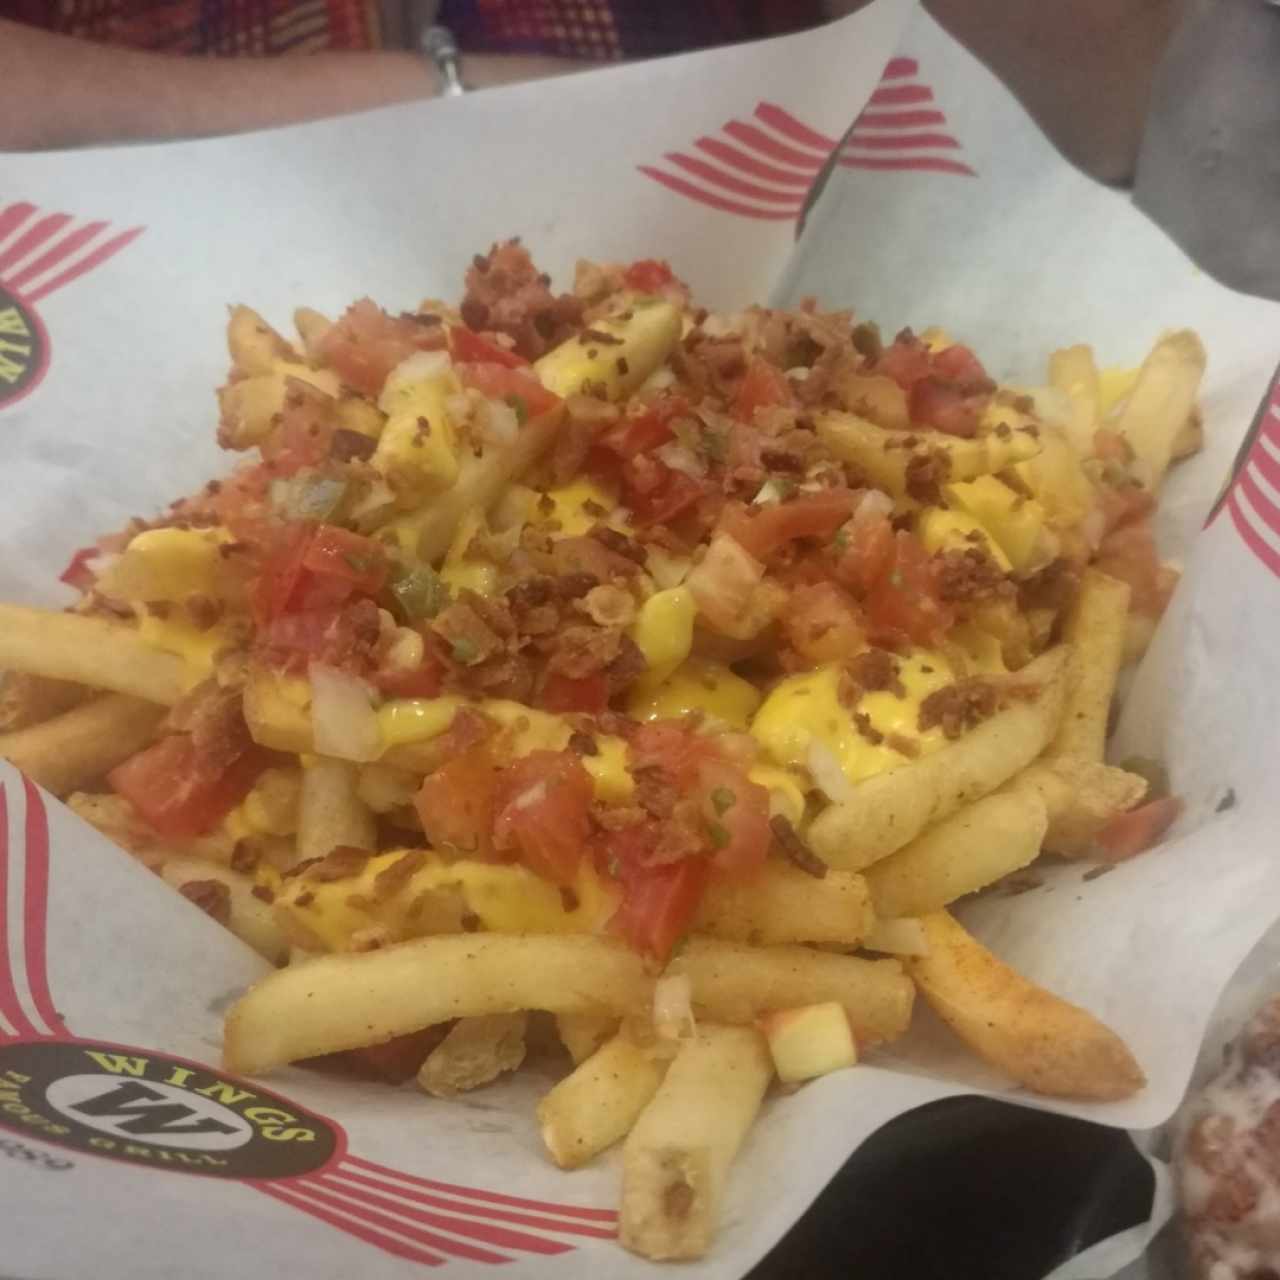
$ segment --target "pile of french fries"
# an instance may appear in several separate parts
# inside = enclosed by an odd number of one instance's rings
[[[80,604],[66,612],[0,605],[0,754],[193,900],[214,892],[225,924],[278,967],[237,1001],[225,1020],[226,1067],[250,1075],[321,1055],[369,1049],[435,1027],[441,1033],[417,1070],[422,1090],[441,1098],[484,1085],[523,1062],[532,1016],[551,1016],[572,1068],[538,1105],[538,1120],[549,1159],[571,1170],[622,1143],[621,1244],[653,1259],[697,1258],[711,1246],[730,1168],[774,1080],[786,1088],[856,1062],[906,1032],[917,993],[975,1053],[1033,1092],[1068,1098],[1120,1099],[1143,1087],[1143,1071],[1121,1040],[1096,1018],[1016,973],[965,931],[948,909],[1043,856],[1107,857],[1098,835],[1150,798],[1151,777],[1107,763],[1103,754],[1118,675],[1148,641],[1155,620],[1130,608],[1130,585],[1093,565],[1085,535],[1076,587],[1060,610],[1024,610],[1012,632],[974,630],[950,650],[952,679],[983,672],[999,687],[996,709],[959,733],[835,784],[817,766],[775,754],[764,762],[769,801],[817,866],[772,853],[752,876],[711,879],[684,942],[658,965],[613,934],[610,886],[593,873],[566,889],[513,860],[484,861],[408,839],[414,796],[439,761],[404,723],[444,725],[466,698],[382,700],[383,740],[342,754],[318,738],[304,686],[254,664],[247,614],[211,649],[199,631],[164,629],[188,590],[215,594],[226,553],[186,540],[174,555],[144,529],[115,540]],[[1163,336],[1137,371],[1099,370],[1087,345],[1052,353],[1046,386],[997,392],[1006,416],[966,436],[877,421],[868,377],[865,405],[814,406],[807,425],[835,460],[881,493],[897,527],[920,530],[939,512],[975,544],[997,543],[1016,577],[1025,522],[1040,521],[1029,537],[1075,546],[1094,515],[1103,466],[1122,467],[1125,484],[1155,495],[1170,464],[1198,448],[1203,349],[1191,331]],[[288,395],[315,395],[367,444],[368,477],[380,496],[349,522],[460,589],[476,580],[462,529],[491,535],[514,496],[553,492],[545,464],[568,428],[564,407],[466,442],[460,389],[393,370],[380,396],[355,391],[323,358],[330,320],[302,309],[294,345],[246,308],[234,308],[229,330],[233,377],[221,393],[220,439],[234,449],[271,449]],[[589,314],[590,328],[535,360],[530,372],[585,422],[584,398],[612,423],[673,382],[699,331],[742,336],[749,322],[696,313],[677,292],[654,300],[619,287]],[[170,712],[211,681],[235,694],[251,737],[273,760],[226,819],[187,834],[159,833],[105,777],[174,730]],[[656,583],[661,548],[652,552],[630,627],[659,687],[693,662],[742,683],[732,645],[650,602],[686,588]],[[911,492],[911,464],[940,456],[958,490],[999,494],[997,508],[923,502]],[[487,701],[481,709],[556,750],[570,737],[540,709]],[[596,787],[624,786],[626,745],[600,736]],[[689,721],[701,732],[730,735],[733,726],[707,712]],[[460,325],[452,309],[423,304],[439,324]],[[748,693],[753,706],[770,697],[774,676]],[[1114,443],[1109,459],[1099,459],[1099,431]]]

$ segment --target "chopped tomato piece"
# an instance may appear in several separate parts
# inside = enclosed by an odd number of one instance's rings
[[[340,605],[326,604],[294,610],[273,618],[258,632],[259,649],[268,662],[278,663],[288,669],[298,669],[313,661],[359,673],[367,668],[379,631],[377,605],[366,599]]]
[[[640,525],[668,524],[685,513],[698,503],[707,491],[704,485],[690,476],[647,456],[639,455],[626,464],[623,471],[624,499]]]
[[[94,585],[96,578],[89,566],[100,554],[99,548],[95,545],[81,548],[75,551],[66,567],[59,576],[59,581],[83,593],[89,591]]]
[[[630,288],[645,293],[655,293],[676,280],[668,263],[663,260],[645,259],[634,262],[623,271],[624,283]]]
[[[644,453],[648,453],[673,439],[675,435],[668,424],[671,415],[651,408],[640,414],[632,414],[625,417],[600,437],[599,444],[625,459]]]
[[[750,424],[756,408],[791,405],[794,401],[793,392],[785,374],[772,363],[760,357],[753,357],[750,362],[737,390],[733,404],[733,411],[735,416]]]
[[[970,348],[962,344],[956,343],[933,355],[932,366],[937,375],[948,380],[965,384],[981,384],[988,382],[988,376],[984,367]]]
[[[550,412],[561,404],[561,398],[545,389],[532,374],[503,364],[490,362],[456,364],[455,371],[463,385],[475,389],[488,398],[508,403],[515,410],[520,421]]]
[[[165,838],[181,839],[210,832],[243,798],[268,763],[268,755],[255,747],[241,753],[229,766],[212,766],[200,757],[189,734],[168,735],[111,770],[106,777],[113,790],[126,799],[147,823]]]
[[[424,1030],[395,1037],[385,1043],[348,1051],[342,1057],[358,1075],[393,1085],[404,1084],[416,1075],[428,1055],[441,1038],[441,1029],[430,1027]]]
[[[1104,523],[1104,529],[1107,534],[1121,527],[1148,518],[1156,509],[1156,498],[1147,490],[1136,485],[1120,488],[1101,486],[1098,490]]]
[[[548,676],[541,693],[540,704],[546,711],[599,714],[608,707],[608,680],[603,672],[579,678],[573,678],[557,672]]]
[[[389,373],[406,358],[420,350],[441,350],[447,345],[447,335],[442,324],[426,324],[411,316],[392,317],[366,297],[353,304],[322,338],[319,345],[322,359],[333,368],[347,385],[371,397],[379,396]]]
[[[765,788],[750,781],[740,769],[724,761],[709,759],[701,762],[696,770],[700,808],[711,850],[711,861],[716,870],[731,875],[742,875],[758,869],[767,855],[772,837],[769,821],[769,795]]]
[[[923,644],[935,643],[953,622],[953,614],[940,599],[929,556],[917,538],[907,532],[898,532],[895,539],[892,565],[869,592],[864,602],[872,641],[899,646],[907,641]]]
[[[290,378],[287,383],[280,425],[262,445],[262,452],[267,461],[267,470],[274,476],[292,476],[304,468],[316,466],[328,457],[337,425],[335,402],[331,397],[299,379]]]
[[[623,899],[609,926],[637,951],[661,963],[667,959],[676,943],[688,932],[704,892],[711,869],[708,860],[696,856],[667,864],[649,865],[649,861],[658,844],[661,832],[657,822],[646,821],[607,835],[604,844],[604,863],[623,889]]]
[[[792,591],[782,622],[784,631],[791,646],[805,661],[813,665],[847,660],[867,648],[865,632],[857,606],[845,590],[830,581],[801,586]]]
[[[986,393],[972,393],[962,384],[931,376],[915,381],[908,394],[909,413],[913,424],[955,436],[967,438],[977,434],[981,413],[989,398]]]
[[[902,388],[909,391],[916,382],[928,376],[933,368],[928,346],[913,335],[907,336],[901,334],[875,358],[874,372],[889,376]]]
[[[531,870],[554,883],[571,884],[586,851],[590,832],[589,810],[593,797],[592,781],[578,757],[570,751],[536,751],[520,759],[501,774],[493,831],[495,846],[500,850],[511,850]]]
[[[1096,556],[1095,567],[1102,572],[1128,583],[1131,589],[1130,606],[1134,613],[1151,618],[1160,618],[1167,606],[1179,579],[1178,571],[1163,567],[1159,559],[1150,517],[1132,519],[1105,535]]]
[[[829,538],[849,519],[854,503],[854,493],[842,487],[802,494],[788,501],[762,507],[751,513],[740,507],[727,510],[720,527],[735,539],[741,547],[757,560],[764,561],[787,543],[800,537]]]
[[[312,526],[299,523],[275,527],[266,534],[266,557],[250,591],[250,607],[256,622],[260,627],[295,606],[295,598],[305,573],[304,560],[313,533]]]
[[[441,690],[445,667],[429,653],[417,668],[407,671],[391,671],[381,670],[374,673],[374,682],[382,693],[392,698],[425,698],[437,696]]]
[[[271,472],[263,463],[249,466],[241,466],[219,482],[208,503],[208,507],[221,523],[228,526],[239,538],[241,526],[252,527],[263,514],[272,477]]]
[[[838,580],[864,596],[889,570],[894,557],[895,532],[887,513],[867,515],[860,511],[843,529],[843,544],[834,572]]]
[[[497,775],[488,749],[481,744],[463,752],[426,777],[413,802],[430,846],[442,852],[483,859],[492,858],[492,835]]]
[[[1133,452],[1125,437],[1118,432],[1107,428],[1099,428],[1094,432],[1093,443],[1093,455],[1101,460],[1127,464],[1132,460]]]
[[[492,363],[511,368],[526,367],[529,362],[516,353],[486,339],[467,328],[454,326],[449,330],[451,353],[455,361],[466,362]]]
[[[1176,821],[1183,809],[1182,800],[1175,796],[1165,796],[1152,801],[1112,818],[1094,839],[1103,857],[1112,863],[1125,860],[1152,847]]]
[[[698,766],[703,761],[717,756],[715,739],[687,729],[682,722],[675,720],[656,720],[641,725],[632,732],[629,740],[630,756],[633,769],[659,768],[680,783],[692,786]]]
[[[325,524],[316,529],[307,546],[302,559],[303,568],[318,577],[331,578],[348,585],[351,594],[374,596],[385,584],[389,567],[385,549],[374,540],[333,525]]]

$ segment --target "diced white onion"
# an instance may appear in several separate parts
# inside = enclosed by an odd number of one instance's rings
[[[657,458],[670,468],[683,473],[695,479],[700,479],[705,473],[705,466],[692,451],[675,441],[664,444],[654,451]]]
[[[893,508],[893,501],[890,496],[877,489],[867,489],[861,496],[854,510],[854,521],[868,521],[891,515]]]
[[[486,403],[487,416],[486,427],[487,432],[498,444],[509,444],[515,440],[519,429],[519,420],[516,412],[512,406],[500,401],[490,399]]]
[[[312,720],[315,750],[318,754],[358,762],[367,762],[376,759],[384,748],[376,713],[371,703],[371,688],[364,680],[335,668],[313,662],[309,668],[312,702]]]
[[[425,351],[415,353],[399,363],[392,371],[388,378],[388,383],[398,383],[424,381],[440,377],[451,369],[452,363],[446,351]]]
[[[692,991],[690,978],[685,974],[661,976],[655,983],[653,1002],[653,1021],[655,1032],[660,1038],[670,1040],[682,1040],[690,1038],[695,1034],[696,1028],[692,1006]]]
[[[361,499],[350,508],[351,519],[359,520],[380,512],[394,504],[396,496],[385,482],[379,480],[370,483],[368,490]]]
[[[854,789],[835,754],[823,743],[813,738],[809,744],[806,757],[806,763],[815,783],[831,803],[846,803],[852,799]]]
[[[673,370],[666,365],[662,365],[651,373],[639,387],[638,392],[641,396],[666,390],[675,384],[676,376]]]
[[[471,413],[471,399],[466,393],[447,396],[445,400],[445,410],[451,423],[459,424],[468,420]]]
[[[782,491],[775,479],[771,478],[765,481],[752,500],[753,505],[770,505],[780,503],[783,496]]]
[[[647,569],[659,591],[674,588],[684,582],[692,567],[692,558],[675,555],[654,544],[647,546]]]

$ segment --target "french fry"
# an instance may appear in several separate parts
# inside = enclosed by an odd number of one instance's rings
[[[928,946],[923,925],[919,918],[907,917],[903,918],[877,918],[875,926],[863,943],[863,949],[890,955],[921,955],[927,953]]]
[[[625,1033],[616,1033],[561,1081],[538,1103],[537,1119],[544,1144],[553,1161],[564,1170],[580,1167],[624,1137],[657,1090],[664,1074],[664,1064],[631,1040]]]
[[[1193,410],[1206,365],[1206,354],[1201,340],[1194,331],[1185,329],[1164,335],[1155,345],[1144,361],[1134,387],[1113,427],[1128,443],[1142,469],[1138,477],[1148,489],[1158,489],[1173,456],[1175,447]]]
[[[1146,1083],[1143,1072],[1122,1040],[1092,1015],[1030,982],[983,947],[944,911],[924,918],[929,954],[906,959],[907,968],[926,1002],[976,1054],[1036,1093],[1048,1096],[1104,1101],[1129,1097]]]
[[[350,762],[320,757],[304,767],[298,813],[297,847],[299,859],[323,857],[336,847],[344,846],[373,851],[376,847],[376,824],[373,816],[358,796],[359,768]]]
[[[8,733],[40,723],[71,709],[91,696],[93,692],[84,685],[14,671],[0,674],[0,732]]]
[[[857,785],[849,799],[822,812],[811,825],[807,836],[812,849],[833,868],[861,870],[914,840],[925,828],[950,816],[965,805],[989,793],[1037,757],[1052,738],[1060,722],[1065,693],[1064,668],[1068,652],[1060,646],[1040,656],[1012,678],[1035,694],[1014,700],[977,727],[940,750],[888,772],[873,775]]]
[[[772,1074],[772,1063],[762,1035],[756,1029],[706,1025],[680,1050],[653,1098],[638,1119],[624,1146],[619,1240],[629,1250],[654,1260],[699,1258],[709,1248],[717,1226],[722,1195],[730,1166],[756,1116]]]
[[[559,1014],[555,1018],[557,1034],[575,1066],[584,1062],[618,1031],[618,1018],[607,1015],[579,1014]]]
[[[1204,439],[1203,417],[1198,407],[1194,407],[1172,443],[1172,461],[1182,461],[1203,449]]]
[[[228,1013],[224,1034],[224,1057],[229,1069],[253,1075],[301,1058],[382,1043],[396,1036],[456,1018],[542,1009],[555,1013],[611,1013],[619,1017],[646,1006],[653,988],[639,955],[619,943],[586,936],[505,935],[492,933],[435,936],[363,953],[330,954],[303,965],[272,973],[249,990]]]
[[[82,704],[40,724],[0,736],[0,755],[47,790],[61,797],[86,785],[149,744],[164,713],[163,707],[125,695],[111,694]]]
[[[293,322],[306,353],[310,359],[317,359],[319,355],[319,344],[333,326],[333,322],[322,313],[312,308],[303,306],[296,308],[293,313]]]
[[[747,1023],[768,1012],[832,999],[844,1005],[860,1045],[867,1045],[896,1038],[909,1024],[913,988],[895,959],[871,960],[794,946],[756,948],[694,936],[673,959],[665,972],[673,976],[686,975],[691,983],[692,1003],[697,1014],[716,1022]]]
[[[1002,470],[1007,466],[1033,458],[1041,448],[1035,435],[1018,431],[967,438],[926,430],[907,433],[887,430],[857,415],[826,410],[814,416],[818,435],[839,458],[860,468],[873,483],[899,499],[906,494],[908,469],[916,459],[944,456],[949,460],[948,478],[953,481],[967,481]]]
[[[227,331],[227,343],[234,370],[241,375],[248,376],[271,373],[279,360],[297,360],[297,354],[288,342],[252,308],[242,305],[234,305],[230,309]]]
[[[789,864],[770,861],[748,882],[716,881],[707,889],[692,926],[697,932],[718,938],[764,945],[801,942],[855,945],[865,937],[874,923],[867,883],[857,874],[832,870],[820,879]]]
[[[1063,856],[1076,857],[1089,853],[1095,835],[1113,817],[1136,806],[1146,794],[1149,784],[1140,776],[1101,762],[1064,756],[1051,760],[1037,761],[1017,776],[1002,790],[1031,792],[1037,795],[1047,810],[1048,825],[1043,844],[1047,851]]]
[[[417,1075],[418,1084],[426,1093],[439,1098],[450,1097],[489,1084],[500,1075],[518,1068],[525,1058],[525,1037],[528,1015],[523,1011],[459,1019],[427,1057]]]
[[[1049,758],[1068,756],[1101,763],[1104,754],[1110,710],[1123,654],[1130,595],[1129,585],[1091,568],[1084,573],[1078,591],[1065,620],[1063,639],[1071,648],[1066,668],[1066,699],[1061,723],[1046,753]]]
[[[289,943],[275,921],[270,905],[253,894],[255,886],[252,878],[225,866],[186,854],[173,854],[166,857],[158,869],[160,876],[180,892],[186,885],[199,885],[211,882],[226,886],[228,916],[225,922],[227,928],[273,964],[282,964],[289,956]]]
[[[1070,442],[1081,458],[1093,457],[1095,432],[1100,424],[1101,408],[1100,379],[1092,348],[1084,343],[1053,352],[1049,358],[1048,373],[1050,384],[1065,393],[1071,405],[1071,416],[1064,425]]]
[[[192,682],[183,659],[145,644],[130,627],[97,617],[0,604],[0,668],[78,683],[171,706],[187,691]]]
[[[929,829],[910,844],[864,871],[877,917],[924,916],[1031,863],[1038,855],[1048,822],[1045,804],[1033,791],[995,792]]]

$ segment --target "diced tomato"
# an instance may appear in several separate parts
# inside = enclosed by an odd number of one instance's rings
[[[865,596],[890,569],[894,557],[895,533],[887,512],[867,515],[860,511],[844,528],[844,545],[836,564],[835,575],[840,582]]]
[[[757,408],[790,405],[794,400],[792,389],[784,373],[770,362],[760,357],[752,357],[736,392],[733,404],[733,415],[750,424]]]
[[[67,566],[59,576],[59,581],[83,593],[92,589],[96,580],[95,574],[89,568],[90,563],[98,557],[100,553],[98,546],[94,545],[75,550]]]
[[[640,414],[632,414],[625,417],[601,436],[597,444],[612,451],[624,459],[629,459],[639,454],[646,454],[674,439],[674,433],[668,424],[670,415],[651,408]]]
[[[763,506],[751,512],[741,507],[727,509],[721,521],[722,530],[728,533],[754,558],[763,561],[792,540],[803,537],[829,538],[849,519],[854,503],[854,494],[847,489],[837,488],[802,494],[786,502]]]
[[[623,470],[624,500],[640,525],[666,524],[694,507],[707,491],[706,486],[688,475],[645,455],[639,455],[626,463]]]
[[[523,864],[546,879],[563,885],[572,884],[587,847],[590,830],[589,810],[593,797],[592,780],[578,757],[570,751],[535,751],[520,759],[501,774],[494,824],[494,845],[500,850],[512,850]]]
[[[792,648],[810,665],[844,661],[863,651],[867,647],[864,627],[857,606],[844,589],[828,581],[799,585],[792,590],[782,621],[784,632]]]
[[[539,705],[547,711],[559,713],[566,712],[592,714],[599,714],[608,707],[608,679],[602,672],[579,678],[572,678],[557,672],[548,676],[541,693]]]
[[[913,424],[955,436],[968,438],[976,435],[982,411],[989,397],[985,394],[975,394],[966,390],[962,384],[931,376],[915,381],[908,394],[909,413]]]
[[[317,466],[329,456],[335,430],[338,426],[335,401],[331,397],[299,379],[291,378],[288,382],[279,426],[262,444],[262,452],[267,462],[267,470],[273,476],[292,476],[305,468]]]
[[[374,682],[382,693],[392,698],[427,698],[437,696],[441,691],[445,667],[432,655],[427,653],[422,664],[410,671],[391,671],[381,670],[374,673]]]
[[[498,363],[480,362],[476,363],[461,363],[455,366],[455,371],[463,385],[475,389],[488,398],[505,402],[513,407],[521,421],[548,413],[562,404],[560,397],[547,390],[529,373]]]
[[[491,342],[467,328],[457,326],[450,328],[449,335],[451,353],[455,361],[466,362],[492,363],[511,368],[526,367],[529,362],[515,352]]]
[[[933,644],[949,628],[953,620],[952,611],[940,600],[929,556],[917,538],[907,532],[898,532],[895,537],[893,560],[889,571],[880,577],[864,600],[872,641],[898,646],[908,640],[918,644]]]
[[[1155,496],[1147,490],[1136,485],[1119,488],[1108,486],[1100,486],[1098,491],[1103,517],[1105,533],[1109,533],[1125,525],[1143,520],[1154,513],[1156,506]]]
[[[439,851],[483,859],[490,859],[493,853],[492,836],[497,774],[487,747],[480,745],[463,752],[426,777],[413,802],[429,845]]]
[[[268,755],[255,747],[242,753],[227,767],[212,767],[200,757],[189,734],[168,735],[118,766],[107,775],[108,783],[163,837],[178,839],[204,834],[211,830],[243,799],[269,761]]]
[[[1107,861],[1114,862],[1125,860],[1152,847],[1176,821],[1183,809],[1182,800],[1175,796],[1166,796],[1151,801],[1111,819],[1095,837],[1095,842],[1101,854]]]
[[[724,761],[709,759],[700,762],[697,771],[697,785],[701,812],[711,849],[711,861],[716,870],[729,875],[740,876],[757,869],[767,856],[772,837],[769,822],[769,795],[765,788],[749,781],[742,770]]]
[[[258,650],[265,660],[291,670],[303,668],[311,660],[359,674],[365,674],[379,630],[377,607],[371,600],[363,599],[340,604],[327,604],[290,611],[271,619],[258,633]]]
[[[279,526],[270,531],[265,559],[250,592],[250,607],[256,622],[261,626],[296,606],[295,597],[305,573],[304,561],[313,531],[312,526],[298,523]]]
[[[367,298],[354,303],[320,341],[320,354],[348,386],[371,397],[379,396],[389,373],[406,358],[420,350],[441,350],[448,343],[443,324],[425,325],[409,316],[392,317]]]
[[[932,364],[934,372],[940,377],[964,384],[985,383],[989,378],[983,366],[971,349],[962,344],[956,343],[933,355]]]
[[[394,1085],[404,1084],[416,1075],[428,1055],[441,1038],[441,1029],[430,1027],[425,1030],[398,1036],[382,1044],[349,1051],[343,1056],[351,1069],[359,1075]]]
[[[1099,548],[1094,566],[1102,572],[1128,583],[1131,589],[1130,606],[1134,613],[1151,618],[1159,618],[1166,608],[1179,579],[1178,571],[1162,567],[1157,550],[1150,517],[1131,519],[1106,534]]]
[[[906,338],[900,335],[875,358],[874,372],[888,376],[905,390],[909,390],[919,380],[929,376],[933,368],[929,348],[919,339],[914,337]]]
[[[215,516],[240,539],[242,529],[251,532],[263,515],[272,476],[265,464],[260,464],[239,467],[217,485],[217,490],[207,504]]]
[[[662,834],[658,822],[644,821],[602,837],[601,866],[620,884],[624,898],[609,925],[634,950],[663,963],[677,942],[688,932],[712,870],[708,859],[693,856],[668,864],[650,865]]]
[[[709,736],[693,732],[676,720],[656,720],[641,725],[632,732],[629,740],[630,756],[633,769],[659,768],[676,781],[691,787],[700,763],[717,756],[715,740]]]
[[[348,585],[351,594],[374,596],[385,584],[389,567],[385,549],[374,540],[334,525],[324,524],[318,527],[308,544],[302,562],[305,569],[318,577],[335,579]]]
[[[668,263],[664,260],[644,259],[632,263],[623,272],[624,283],[630,288],[645,293],[655,293],[674,281],[675,277]]]

